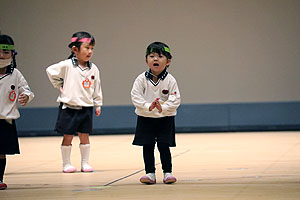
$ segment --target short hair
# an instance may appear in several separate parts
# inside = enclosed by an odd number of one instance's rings
[[[145,57],[147,58],[148,55],[152,53],[157,53],[161,55],[161,54],[167,57],[167,59],[172,59],[172,55],[171,55],[169,46],[164,43],[160,42],[154,42],[152,43],[148,46],[146,50],[146,54]]]

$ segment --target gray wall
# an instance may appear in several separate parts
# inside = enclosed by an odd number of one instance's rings
[[[0,28],[3,34],[9,34],[14,38],[18,52],[17,61],[20,69],[28,81],[37,98],[28,107],[51,107],[57,105],[56,98],[58,93],[52,86],[46,77],[45,70],[47,66],[66,58],[69,54],[68,44],[71,36],[74,32],[83,30],[92,33],[96,39],[95,53],[92,61],[100,67],[105,105],[131,105],[129,94],[134,80],[137,75],[147,69],[144,58],[145,47],[153,41],[163,41],[170,45],[174,58],[169,71],[176,77],[182,94],[182,104],[190,104],[239,102],[265,102],[300,101],[300,65],[300,0],[146,0],[50,0],[46,1],[38,0],[1,0],[0,15]]]

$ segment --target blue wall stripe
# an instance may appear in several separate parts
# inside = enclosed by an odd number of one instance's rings
[[[180,106],[176,118],[176,132],[209,132],[232,131],[262,131],[300,130],[300,102],[265,102],[263,103],[240,103],[208,104],[185,104]],[[126,106],[103,106],[101,117],[94,117],[94,130],[93,134],[116,134],[133,133],[136,125],[136,117],[133,106],[130,105]],[[58,135],[53,130],[55,125],[58,108],[53,107],[49,108],[20,108],[21,118],[17,120],[18,136],[45,136]]]

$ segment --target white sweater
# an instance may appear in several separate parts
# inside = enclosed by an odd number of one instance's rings
[[[28,84],[24,77],[18,69],[14,69],[12,74],[6,74],[0,77],[0,119],[4,119],[8,120],[20,118],[20,114],[18,110],[18,96],[21,94],[26,94],[29,98],[28,103],[34,98],[34,94],[32,93]],[[15,99],[13,94],[13,90],[15,93]]]
[[[176,111],[180,104],[181,99],[179,90],[175,79],[169,72],[166,76],[161,78],[156,84],[152,82],[153,81],[144,75],[148,72],[144,72],[137,77],[134,83],[131,91],[131,95],[132,101],[135,107],[136,107],[135,112],[137,115],[147,117],[158,118],[168,116],[175,116],[177,112]],[[151,104],[156,98],[160,98],[159,102],[160,102],[162,107],[162,111],[160,114],[156,108],[149,112],[149,108]]]
[[[79,66],[73,65],[72,59],[68,59],[55,64],[49,66],[46,70],[48,76],[53,86],[58,89],[61,87],[63,88],[63,92],[58,97],[57,102],[61,102],[67,105],[77,107],[89,107],[93,106],[96,108],[100,108],[102,105],[102,93],[100,79],[100,74],[98,69],[96,65],[92,63],[90,68],[83,69]],[[87,85],[83,85],[85,81]]]

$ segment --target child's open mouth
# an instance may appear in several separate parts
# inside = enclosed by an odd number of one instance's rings
[[[158,63],[154,63],[153,66],[158,67],[160,65]]]

